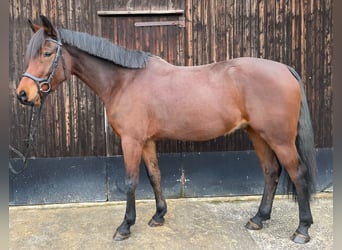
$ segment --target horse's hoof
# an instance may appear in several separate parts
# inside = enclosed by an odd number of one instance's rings
[[[152,218],[148,223],[149,226],[154,227],[162,226],[164,223],[164,221],[160,222],[158,222]]]
[[[116,241],[121,241],[126,239],[130,237],[130,233],[126,234],[121,234],[120,232],[116,231],[113,237],[113,240]]]
[[[303,244],[304,244],[310,241],[310,236],[308,235],[306,235],[296,232],[291,236],[291,240],[296,243]]]
[[[257,224],[251,220],[250,220],[246,223],[245,227],[250,230],[258,230],[262,229],[263,226],[261,225],[263,224],[259,225]]]

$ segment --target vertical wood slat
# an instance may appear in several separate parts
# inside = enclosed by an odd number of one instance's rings
[[[11,145],[23,151],[29,116],[29,109],[18,104],[14,91],[22,73],[25,69],[24,57],[26,46],[32,34],[27,25],[27,17],[38,22],[40,13],[47,15],[57,26],[107,37],[116,43],[136,49],[143,48],[173,63],[181,65],[197,65],[234,58],[240,56],[256,56],[276,60],[295,67],[303,78],[312,116],[317,147],[332,147],[332,122],[331,109],[332,89],[331,85],[332,69],[331,65],[332,49],[332,0],[281,0],[277,1],[255,0],[242,1],[232,0],[195,0],[179,1],[171,0],[164,2],[153,0],[118,1],[64,0],[60,1],[50,0],[10,0],[10,55],[10,131]],[[73,77],[50,96],[45,104],[43,117],[39,123],[37,136],[32,155],[39,157],[81,156],[92,155],[121,154],[120,139],[114,136],[105,121],[102,102],[79,80]],[[126,10],[185,9],[186,28],[171,28],[163,27],[147,28],[134,28],[132,17],[112,18],[97,17],[96,10]],[[161,152],[236,150],[253,149],[245,133],[239,131],[233,135],[201,143],[166,141],[157,144]],[[150,17],[141,16],[137,19],[148,21]],[[168,20],[168,17],[160,17],[161,20]],[[177,42],[171,43],[172,37]]]
[[[186,22],[186,26],[185,31],[186,29],[186,35],[185,40],[186,38],[186,44],[184,48],[185,53],[186,61],[185,65],[189,66],[193,66],[193,31],[192,27],[193,17],[193,0],[186,0],[186,9],[185,14]]]

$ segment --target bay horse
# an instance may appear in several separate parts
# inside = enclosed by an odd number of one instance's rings
[[[160,187],[160,171],[158,165],[155,141],[164,138],[183,140],[202,141],[231,133],[237,129],[244,128],[249,135],[261,164],[265,181],[264,191],[258,211],[246,224],[246,228],[253,230],[262,229],[264,221],[270,219],[273,201],[281,171],[285,168],[289,182],[293,188],[289,193],[295,195],[299,209],[299,225],[291,238],[295,243],[307,243],[310,239],[308,230],[313,222],[310,206],[311,195],[315,192],[316,163],[312,127],[307,103],[301,78],[293,68],[275,61],[255,58],[240,58],[199,66],[175,66],[156,56],[140,51],[132,51],[113,44],[108,40],[87,34],[54,27],[46,17],[41,16],[42,26],[29,22],[34,33],[28,45],[26,56],[28,66],[16,90],[17,97],[22,104],[39,106],[44,98],[72,75],[76,76],[91,88],[101,99],[105,107],[109,122],[113,130],[121,139],[126,174],[125,183],[127,189],[126,210],[122,224],[118,227],[113,237],[114,240],[123,240],[130,236],[130,228],[136,221],[135,192],[138,184],[139,166],[142,157],[155,195],[156,211],[148,224],[153,227],[163,225],[167,206]]]

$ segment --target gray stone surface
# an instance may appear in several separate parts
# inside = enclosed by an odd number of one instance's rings
[[[121,242],[112,242],[112,236],[116,228],[122,221],[125,209],[125,202],[119,202],[84,204],[73,204],[38,206],[9,207],[9,228],[10,232],[9,249],[17,250],[24,249],[47,249],[52,250],[69,249],[99,249],[103,250],[110,249],[246,249],[333,249],[333,200],[331,193],[320,195],[312,203],[312,211],[314,218],[314,224],[310,229],[311,241],[303,246],[291,242],[289,238],[298,225],[298,211],[297,204],[288,198],[275,198],[272,219],[266,222],[263,229],[259,231],[248,231],[244,226],[248,219],[254,215],[257,210],[261,197],[206,198],[194,199],[181,199],[167,200],[168,208],[165,224],[161,227],[151,228],[147,223],[155,211],[154,201],[137,201],[137,222],[131,229],[132,234],[130,238]]]

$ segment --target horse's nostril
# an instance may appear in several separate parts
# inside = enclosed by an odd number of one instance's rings
[[[22,92],[21,90],[17,96],[20,101],[27,101],[27,95],[25,91],[23,89]]]

